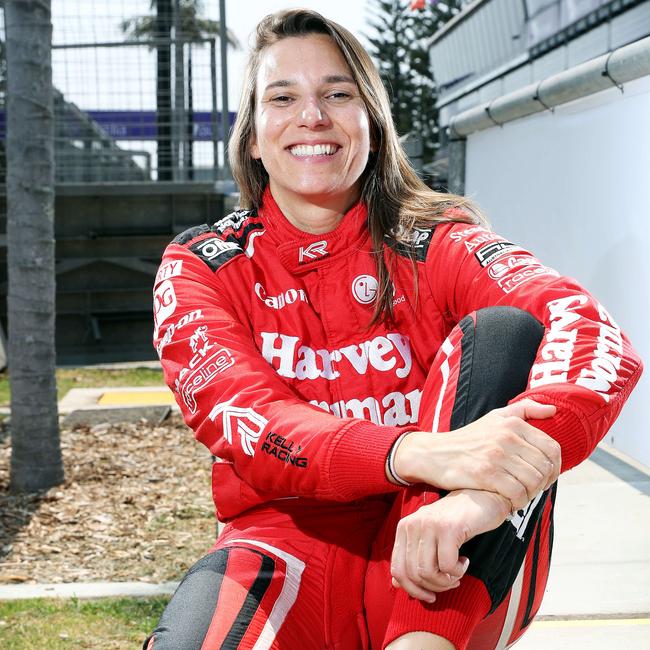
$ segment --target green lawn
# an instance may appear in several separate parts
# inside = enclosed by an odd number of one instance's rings
[[[41,599],[0,602],[0,647],[4,650],[32,650],[36,649],[59,650],[81,649],[112,650],[138,649],[146,637],[154,628],[169,598],[134,599],[128,598],[87,601],[75,599],[64,600],[56,599]]]
[[[119,387],[153,385],[163,384],[162,371],[158,369],[142,368],[128,368],[117,370],[109,370],[101,368],[57,368],[56,373],[59,400],[72,388]],[[0,375],[0,406],[9,406],[10,397],[9,378],[7,373],[3,371]]]

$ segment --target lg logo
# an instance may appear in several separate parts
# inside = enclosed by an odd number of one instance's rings
[[[378,282],[376,278],[370,275],[360,275],[355,278],[352,284],[352,291],[353,295],[358,302],[362,304],[370,304],[375,300],[378,289]]]

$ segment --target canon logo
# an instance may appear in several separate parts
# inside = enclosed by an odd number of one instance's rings
[[[273,309],[281,309],[288,305],[292,304],[298,301],[309,302],[305,292],[303,289],[289,289],[276,296],[269,296],[261,283],[255,283],[255,292],[259,299],[267,306]]]

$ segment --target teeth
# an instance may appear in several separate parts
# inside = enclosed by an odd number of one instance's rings
[[[312,146],[310,145],[303,144],[292,147],[289,152],[296,156],[306,156],[327,155],[331,155],[335,153],[337,149],[336,145],[330,144],[317,144]]]

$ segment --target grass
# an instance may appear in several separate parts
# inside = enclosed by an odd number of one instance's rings
[[[84,367],[82,368],[57,368],[56,372],[58,396],[59,400],[72,388],[84,388],[157,385],[163,385],[162,371],[158,369],[139,367],[116,369],[92,368]],[[0,406],[9,406],[10,394],[9,378],[7,373],[0,373]]]
[[[111,649],[140,648],[144,639],[154,628],[167,602],[167,596],[147,599],[124,598],[81,601],[77,599],[38,599],[0,602],[0,647],[4,650],[32,650],[36,648],[51,650],[89,649]]]

